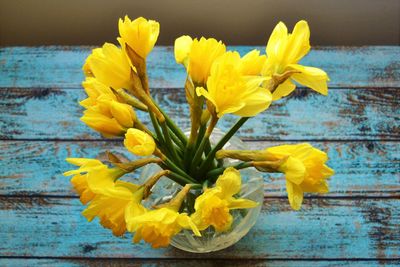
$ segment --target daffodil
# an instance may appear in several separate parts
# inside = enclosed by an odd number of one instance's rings
[[[82,213],[90,222],[96,217],[100,218],[100,223],[106,228],[111,229],[114,235],[119,236],[124,234],[126,230],[125,213],[128,204],[133,205],[133,203],[139,204],[143,196],[144,188],[128,182],[116,180],[127,172],[119,168],[109,168],[98,160],[81,158],[69,158],[67,161],[80,167],[76,170],[69,171],[64,173],[65,176],[74,175],[71,181],[77,190],[81,195],[81,200],[84,205],[90,201],[88,206]]]
[[[194,40],[189,36],[185,35],[176,39],[174,45],[174,51],[176,62],[183,65],[187,67],[192,44]]]
[[[96,104],[93,106],[88,106],[86,101],[82,104],[88,107],[84,112],[84,114],[81,118],[81,120],[93,129],[101,133],[106,137],[120,136],[125,134],[126,130],[133,127],[137,118],[135,113],[133,109],[130,105],[118,102],[115,98],[109,95],[104,94],[96,98]]]
[[[154,210],[144,212],[140,215],[138,215],[138,208],[127,210],[126,219],[127,227],[128,231],[135,232],[133,240],[136,244],[142,239],[151,244],[153,248],[165,247],[169,244],[172,237],[184,229],[191,229],[196,236],[201,236],[200,232],[189,216],[185,213],[179,213],[178,211],[185,196],[191,187],[187,184],[175,198],[161,207]]]
[[[114,235],[119,236],[123,235],[126,231],[125,212],[128,206],[135,202],[138,206],[142,198],[143,190],[137,185],[122,181],[116,181],[112,187],[102,189],[102,194],[97,194],[82,213],[86,217],[88,221],[92,221],[96,217],[100,218],[100,223],[106,228],[111,229]]]
[[[127,131],[125,135],[124,144],[127,149],[134,154],[138,156],[147,156],[152,155],[156,148],[156,145],[154,139],[148,134],[143,131],[136,129],[132,128]]]
[[[81,105],[87,109],[81,119],[84,122],[90,127],[107,137],[118,136],[124,134],[128,128],[132,128],[137,121],[136,115],[131,105],[120,102],[118,98],[110,88],[93,77],[87,77],[85,81],[82,84],[88,97],[80,102]]]
[[[251,200],[240,198],[236,198],[233,196],[241,191],[241,179],[240,172],[232,167],[228,167],[224,172],[217,180],[215,187],[206,189],[204,193],[195,200],[195,212],[191,216],[191,217],[200,231],[212,226],[218,231],[225,231],[229,229],[232,223],[233,219],[232,215],[230,214],[230,210],[235,209],[242,209],[253,208],[260,204]]]
[[[303,198],[303,193],[306,192],[327,193],[329,191],[326,179],[333,175],[334,171],[325,164],[328,159],[328,157],[326,153],[311,146],[310,144],[304,143],[305,144],[291,145],[285,145],[268,148],[266,151],[270,160],[278,160],[288,158],[279,166],[278,170],[286,174],[286,187],[290,204],[294,210],[300,209]]]
[[[266,79],[259,76],[250,76],[242,74],[242,62],[239,53],[235,52],[226,52],[224,55],[219,57],[214,63],[211,69],[211,74],[207,81],[207,89],[200,87],[196,88],[197,94],[203,96],[213,104],[219,118],[226,114],[232,113],[233,114],[244,117],[250,117],[254,116],[268,108],[271,102],[271,95],[269,91],[259,86]]]
[[[159,208],[161,209],[152,210],[138,216],[134,216],[129,222],[128,224],[128,231],[136,232],[133,240],[136,244],[142,239],[147,242],[152,244],[152,248],[156,248],[168,246],[172,237],[178,233],[183,229],[191,229],[196,235],[201,236],[196,226],[188,215],[184,213],[180,213],[170,208]],[[134,225],[131,229],[129,225]]]
[[[182,64],[186,66],[188,74],[191,78],[194,84],[199,85],[205,85],[208,77],[210,74],[211,67],[213,63],[217,58],[225,53],[226,49],[225,45],[220,41],[213,38],[207,38],[201,37],[200,40],[196,39],[192,40],[190,36],[182,36],[176,40],[175,45],[175,57],[177,62]]]
[[[132,87],[131,76],[131,71],[132,71],[130,62],[125,52],[121,49],[110,43],[105,43],[101,48],[97,48],[93,50],[91,55],[89,55],[85,63],[83,68],[85,73],[95,77],[98,81],[106,85],[115,89],[125,88],[128,89]]]
[[[255,49],[249,52],[241,58],[241,62],[240,66],[241,72],[244,75],[260,75],[262,69],[266,61],[266,56],[264,55],[260,55],[260,51]]]
[[[153,48],[159,36],[160,26],[158,22],[153,20],[148,20],[142,17],[140,17],[132,21],[131,21],[127,15],[124,19],[125,20],[119,19],[118,25],[119,31],[122,41],[135,51],[141,58],[145,59],[150,52]]]
[[[278,79],[280,75],[289,76],[290,78],[286,79],[279,84],[273,92],[273,100],[277,100],[284,96],[286,96],[294,90],[296,86],[293,81],[310,88],[324,95],[328,93],[327,83],[329,79],[328,75],[322,70],[317,68],[299,65],[297,62],[309,52],[310,48],[309,40],[310,36],[310,31],[307,22],[303,20],[296,24],[291,34],[289,34],[287,28],[284,23],[279,22],[272,32],[266,47],[267,59],[262,72],[269,80]]]
[[[75,175],[71,180],[73,183],[75,176],[80,174],[80,180],[85,180],[84,185],[86,186],[82,189],[89,190],[94,194],[102,194],[108,190],[113,187],[115,181],[124,174],[127,172],[119,168],[109,168],[100,161],[95,159],[79,158],[67,158],[66,160],[70,163],[79,167],[78,169],[65,172],[64,175],[66,176]]]
[[[231,158],[249,162],[253,166],[260,171],[271,172],[281,172],[285,174],[286,180],[286,187],[288,194],[289,202],[293,209],[298,210],[301,206],[304,192],[327,193],[328,189],[327,179],[334,174],[334,171],[326,165],[328,158],[326,153],[313,147],[307,143],[292,145],[284,145],[268,148],[264,150],[257,150],[253,151],[247,150],[219,150],[216,155],[217,159],[226,158]]]
[[[117,100],[117,98],[111,89],[111,88],[100,82],[95,78],[93,77],[87,77],[85,81],[81,83],[88,97],[80,102],[80,105],[86,108],[88,108],[94,106],[98,103],[97,100],[100,96],[105,95],[106,95],[112,100],[118,101]]]
[[[79,168],[75,170],[68,171],[64,173],[65,176],[69,176],[73,175],[70,181],[74,188],[78,193],[80,197],[80,201],[85,205],[95,197],[95,193],[91,191],[88,185],[87,178],[87,172],[94,168],[101,166],[103,164],[98,160],[94,159],[80,158],[67,158],[66,161],[74,165],[79,166]]]

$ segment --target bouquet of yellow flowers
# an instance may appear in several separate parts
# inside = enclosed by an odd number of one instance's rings
[[[119,20],[119,46],[109,43],[94,49],[82,66],[86,79],[82,84],[88,97],[79,103],[85,110],[81,119],[84,123],[107,138],[124,137],[123,143],[126,149],[136,156],[130,162],[109,151],[107,164],[96,159],[80,158],[68,158],[67,161],[79,168],[63,173],[67,176],[72,175],[71,183],[79,194],[81,203],[88,206],[82,214],[90,221],[97,217],[103,226],[111,230],[114,235],[121,236],[127,231],[133,233],[133,242],[146,241],[156,248],[169,245],[174,237],[183,231],[190,232],[195,239],[211,233],[225,233],[233,230],[234,221],[246,215],[247,211],[260,207],[261,203],[240,194],[243,186],[241,171],[247,168],[263,172],[284,174],[289,203],[294,210],[300,209],[305,192],[327,193],[328,189],[327,179],[335,173],[325,164],[328,159],[326,154],[306,143],[271,147],[260,150],[230,150],[224,148],[241,126],[249,119],[266,110],[273,102],[294,92],[297,83],[326,95],[329,78],[323,70],[298,64],[299,60],[310,51],[310,31],[306,21],[299,21],[290,34],[284,23],[280,22],[273,31],[268,42],[265,56],[255,49],[243,56],[235,51],[227,51],[225,44],[212,38],[193,39],[189,36],[182,36],[176,39],[174,49],[176,62],[184,66],[187,73],[184,89],[190,112],[191,128],[187,135],[174,123],[152,97],[146,67],[146,59],[156,43],[159,33],[159,22],[140,17],[132,21],[127,17]],[[148,203],[152,190],[162,180],[169,179],[177,188],[169,198],[162,198],[154,205]],[[239,117],[236,123],[216,142],[209,142],[217,123],[228,113]],[[140,167],[158,164],[159,170],[140,183],[120,179],[128,174],[137,172]],[[136,114],[138,111],[148,114],[151,126],[143,123]]]

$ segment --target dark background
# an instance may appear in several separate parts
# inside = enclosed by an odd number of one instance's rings
[[[284,21],[290,29],[300,19],[307,19],[311,28],[313,45],[400,45],[400,0],[299,0],[295,1],[283,0],[279,1],[267,0],[198,0],[194,1],[182,0],[116,0],[112,1],[100,0],[0,0],[0,46],[27,45],[100,45],[106,41],[114,42],[118,33],[117,20],[127,14],[132,18],[142,16],[158,20],[161,24],[161,32],[158,45],[172,45],[175,38],[183,34],[189,34],[196,37],[201,36],[218,38],[231,45],[238,45],[242,44],[255,45],[265,44],[274,26],[280,20]]]

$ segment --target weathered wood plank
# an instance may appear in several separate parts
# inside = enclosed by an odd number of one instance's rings
[[[355,261],[343,260],[257,260],[247,259],[243,260],[237,259],[233,260],[225,259],[144,259],[94,259],[68,259],[64,258],[60,259],[41,259],[13,258],[0,258],[0,266],[20,266],[63,267],[94,266],[109,266],[113,267],[120,266],[142,267],[169,266],[179,267],[196,266],[202,267],[211,266],[222,266],[241,267],[250,266],[258,267],[267,266],[271,267],[276,266],[295,267],[304,266],[325,267],[348,266],[354,267],[381,266],[394,267],[400,265],[400,260],[359,260]]]
[[[127,159],[134,159],[132,155],[123,148],[121,143],[117,142],[63,142],[1,141],[0,148],[0,195],[46,195],[75,196],[67,177],[62,176],[63,172],[74,167],[65,161],[65,157],[84,157],[105,159],[105,151],[110,150]],[[313,142],[313,144],[327,152],[330,158],[329,165],[337,171],[330,181],[331,192],[327,196],[383,196],[388,197],[400,196],[400,143],[394,142]],[[265,188],[265,196],[286,196],[284,179],[278,174],[269,175],[265,174],[264,179],[266,183]],[[248,142],[248,147],[254,149],[280,144],[276,142]]]
[[[63,88],[78,87],[83,79],[81,68],[85,59],[90,52],[92,47],[78,46],[49,46],[47,47],[8,47],[0,48],[0,87],[52,87]],[[400,65],[398,59],[400,55],[400,47],[393,46],[381,47],[316,47],[303,60],[303,64],[323,68],[331,77],[330,87],[398,87],[400,80]],[[149,73],[151,86],[157,88],[182,88],[185,77],[185,73],[182,67],[174,62],[173,47],[156,47],[148,59]],[[234,46],[230,48],[239,51],[242,55],[252,49],[257,48],[264,52],[265,47]]]
[[[332,90],[329,96],[325,97],[306,89],[299,89],[290,97],[276,102],[266,111],[260,114],[257,118],[251,119],[240,129],[239,136],[244,139],[249,140],[265,139],[270,140],[362,140],[400,140],[400,89],[382,89],[354,89]],[[72,139],[76,140],[99,139],[100,135],[96,133],[79,121],[83,109],[78,105],[78,101],[85,98],[84,90],[46,89],[25,90],[21,89],[5,89],[0,91],[0,109],[2,113],[0,120],[0,138],[5,139]],[[189,116],[181,116],[189,113],[183,90],[177,89],[171,90],[163,89],[153,91],[156,100],[179,126],[183,128],[189,128]],[[234,116],[226,116],[216,126],[226,132],[238,118]],[[146,123],[150,123],[147,114],[139,112],[139,117]]]
[[[291,211],[286,199],[266,199],[262,212],[255,226],[246,237],[234,246],[219,252],[207,254],[207,258],[238,259],[308,259],[312,258],[321,259],[361,259],[365,258],[392,259],[400,259],[400,211],[398,207],[399,199],[306,199],[302,210],[298,212]],[[96,223],[88,223],[80,213],[84,209],[77,199],[47,198],[3,198],[0,202],[0,241],[0,249],[2,256],[91,257],[136,258],[201,258],[205,255],[186,253],[172,248],[153,250],[146,244],[131,245],[129,235],[125,238],[115,238],[105,229]]]

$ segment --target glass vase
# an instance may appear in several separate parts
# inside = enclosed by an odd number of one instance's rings
[[[215,231],[213,226],[201,231],[201,237],[195,236],[191,230],[183,230],[171,239],[171,245],[179,249],[190,252],[199,253],[204,253],[221,250],[234,244],[247,234],[254,225],[260,213],[264,198],[263,189],[263,180],[260,174],[253,168],[248,168],[240,170],[242,181],[241,191],[235,197],[250,199],[259,203],[257,207],[249,209],[230,210],[233,217],[233,222],[231,227],[228,231],[220,232]],[[147,205],[152,206],[169,201],[182,187],[167,178],[162,178],[153,189],[151,195],[146,201]],[[160,171],[160,166],[153,164],[144,167],[140,177],[141,183],[149,177]],[[224,147],[224,149],[238,149],[242,150],[246,149],[245,144],[238,138],[234,136],[230,140]],[[211,145],[215,145],[225,134],[218,129],[215,128],[210,138]],[[239,162],[236,160],[224,159],[224,166],[229,166]]]

